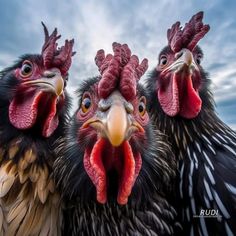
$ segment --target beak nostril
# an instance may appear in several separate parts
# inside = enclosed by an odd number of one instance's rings
[[[47,73],[46,72],[45,77],[49,78],[53,78],[56,74],[53,72],[49,73]]]
[[[125,109],[127,113],[128,114],[132,114],[134,111],[134,109],[131,103],[127,102],[125,102],[124,107],[125,105]]]
[[[51,78],[55,77],[58,73],[56,71],[50,70],[46,70],[48,71],[44,71],[43,76],[47,78]]]
[[[110,101],[109,101],[102,99],[98,104],[98,108],[101,112],[105,112],[109,110],[111,106],[112,105]]]
[[[100,105],[99,109],[101,112],[105,112],[109,110],[110,108],[110,106],[102,107]]]
[[[180,58],[183,54],[183,51],[181,51],[177,53],[176,52],[175,57],[176,59]]]

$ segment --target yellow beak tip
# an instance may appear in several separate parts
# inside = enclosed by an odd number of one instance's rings
[[[112,146],[117,147],[121,145],[124,140],[124,137],[118,136],[120,137],[109,137],[109,140],[112,145]]]

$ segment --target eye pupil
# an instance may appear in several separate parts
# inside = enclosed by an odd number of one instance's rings
[[[164,55],[162,58],[161,56],[160,63],[162,65],[166,65],[167,63],[167,59]]]
[[[197,54],[196,56],[196,60],[197,64],[201,65],[200,64],[203,56],[201,54]]]
[[[140,104],[139,107],[139,111],[141,114],[144,110],[144,108],[143,104]]]
[[[32,72],[32,64],[31,66],[30,62],[26,62],[22,65],[21,70],[21,75],[24,77],[29,76]]]
[[[88,109],[90,107],[91,103],[92,102],[88,99],[87,98],[84,104],[85,108]]]
[[[31,72],[31,67],[29,65],[25,65],[23,69],[25,73],[27,73]]]
[[[138,110],[140,116],[143,117],[144,117],[144,116],[146,113],[146,98],[143,96],[142,96],[139,101]]]
[[[88,97],[87,97],[83,99],[81,109],[82,107],[82,111],[85,113],[89,110],[92,104],[91,99]]]

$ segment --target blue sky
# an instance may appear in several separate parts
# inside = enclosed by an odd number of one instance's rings
[[[202,64],[209,73],[213,82],[212,88],[220,117],[236,130],[236,22],[235,18],[236,6],[236,0],[212,0],[208,1],[202,0],[197,1],[179,0],[172,1],[168,0],[131,0],[106,0],[102,1],[88,0],[84,1],[76,0],[61,1],[57,0],[43,0],[39,1],[27,0],[22,1],[10,0],[0,0],[0,70],[12,64],[22,53],[37,53],[41,51],[43,41],[42,20],[47,25],[50,31],[56,26],[62,36],[61,43],[66,38],[74,38],[77,53],[74,57],[69,84],[69,90],[72,94],[82,80],[97,74],[97,69],[94,62],[94,57],[98,49],[104,48],[107,52],[111,52],[111,44],[115,41],[128,44],[134,53],[141,58],[147,57],[149,61],[149,71],[156,65],[159,51],[166,45],[166,31],[172,24],[178,20],[184,24],[192,15],[201,10],[205,12],[204,22],[210,24],[211,30],[200,43],[205,55]]]

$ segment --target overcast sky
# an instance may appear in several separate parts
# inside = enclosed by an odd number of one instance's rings
[[[71,93],[78,87],[81,80],[92,76],[97,75],[97,68],[94,62],[94,57],[98,49],[103,48],[108,52],[112,51],[111,46],[112,42],[127,43],[135,54],[142,58],[147,57],[149,61],[149,71],[156,65],[159,52],[166,43],[166,30],[179,19],[183,25],[192,15],[201,10],[205,12],[204,22],[210,24],[211,30],[200,43],[205,55],[202,65],[208,71],[213,82],[212,88],[220,117],[236,130],[236,21],[235,17],[236,11],[236,0],[212,0],[208,1],[202,0],[195,1],[185,0],[170,1],[166,0],[131,0],[106,0],[102,1],[88,0],[69,0],[65,1],[53,0],[49,1],[43,0],[38,1],[26,0],[22,1],[10,0],[0,0],[0,70],[10,65],[21,55],[27,53],[40,53],[43,42],[43,30],[40,22],[43,21],[48,27],[50,32],[56,27],[62,36],[61,43],[67,38],[74,38],[77,53],[74,57],[70,75],[69,88]]]

